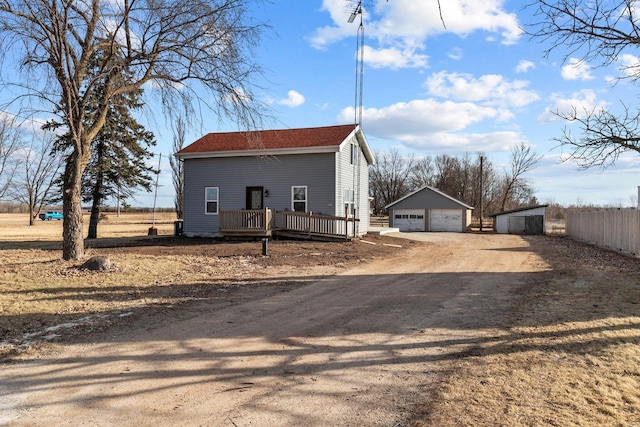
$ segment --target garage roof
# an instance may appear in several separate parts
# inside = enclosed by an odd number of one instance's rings
[[[384,208],[387,209],[409,198],[410,198],[416,194],[426,190],[427,191],[431,191],[452,201],[464,208],[473,210],[474,208],[452,197],[433,187],[427,185],[391,203]]]
[[[541,208],[545,208],[549,206],[548,204],[545,204],[541,205],[537,205],[518,208],[489,215],[491,217],[495,217],[501,215],[508,214],[530,210],[538,209]]]

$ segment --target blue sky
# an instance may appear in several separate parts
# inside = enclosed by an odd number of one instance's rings
[[[547,59],[543,55],[546,46],[524,34],[521,29],[534,22],[530,10],[522,10],[523,1],[477,0],[442,0],[442,14],[446,27],[440,22],[437,0],[364,0],[365,53],[364,60],[363,129],[372,148],[383,150],[397,148],[400,152],[417,156],[484,152],[498,170],[509,167],[509,149],[522,140],[545,157],[529,176],[539,201],[565,204],[632,205],[639,184],[640,157],[632,155],[622,156],[614,168],[580,171],[574,162],[562,162],[563,152],[552,139],[560,135],[564,125],[550,111],[599,106],[617,109],[622,101],[635,106],[640,87],[624,80],[612,85],[613,78],[623,75],[618,66],[638,59],[630,55],[608,68],[583,62],[561,50],[555,51]],[[356,35],[359,21],[346,22],[356,2],[347,0],[275,0],[257,5],[254,13],[273,27],[264,33],[256,58],[266,71],[258,96],[272,107],[275,119],[270,128],[295,128],[350,123],[354,121]],[[168,161],[164,161],[158,196],[158,206],[172,206],[173,197]],[[233,124],[212,119],[186,137],[190,143],[206,132],[237,130]],[[158,139],[158,149],[166,157],[171,151],[171,133],[165,129],[151,126]],[[153,206],[152,194],[138,196],[135,205]]]

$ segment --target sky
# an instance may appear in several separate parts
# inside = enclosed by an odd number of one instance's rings
[[[545,58],[547,45],[524,34],[523,29],[536,21],[531,10],[521,8],[527,2],[506,0],[441,0],[441,12],[437,0],[363,0],[364,60],[362,127],[370,146],[376,150],[396,149],[403,154],[419,157],[483,152],[499,172],[508,168],[511,148],[523,141],[544,157],[528,176],[540,203],[580,204],[630,206],[635,204],[640,183],[640,157],[629,154],[621,157],[615,165],[604,170],[596,168],[581,171],[574,161],[566,161],[566,153],[553,138],[559,137],[566,125],[553,112],[602,106],[615,109],[624,104],[635,106],[640,87],[627,80],[616,81],[623,73],[619,68],[638,59],[629,54],[607,68],[583,61],[560,48]],[[270,107],[274,119],[268,126],[272,129],[324,126],[353,123],[355,119],[357,34],[360,16],[351,24],[347,20],[358,2],[353,0],[273,0],[255,3],[252,13],[270,26],[263,34],[254,58],[266,70],[256,95]],[[157,207],[173,206],[173,191],[168,157],[171,153],[172,134],[168,127],[154,122],[146,126],[156,134],[158,145],[155,150],[163,155],[157,194],[139,194],[132,203],[137,206],[153,206],[155,195]],[[212,117],[187,133],[187,143],[194,141],[205,133],[237,130],[235,124]]]

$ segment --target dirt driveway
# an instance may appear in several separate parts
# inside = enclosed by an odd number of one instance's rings
[[[296,426],[395,426],[408,424],[442,391],[443,377],[450,374],[451,362],[467,357],[487,342],[498,342],[515,311],[522,303],[522,289],[552,268],[538,252],[546,246],[539,240],[514,236],[442,233],[417,235],[431,241],[433,245],[417,246],[398,257],[376,260],[293,290],[244,301],[213,311],[195,305],[193,314],[184,319],[160,318],[154,327],[125,327],[101,342],[61,346],[37,358],[0,365],[0,421],[15,426],[50,425],[111,425]]]

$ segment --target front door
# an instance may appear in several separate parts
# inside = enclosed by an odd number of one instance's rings
[[[263,187],[246,187],[246,209],[255,210],[263,209],[263,191],[264,191]]]

